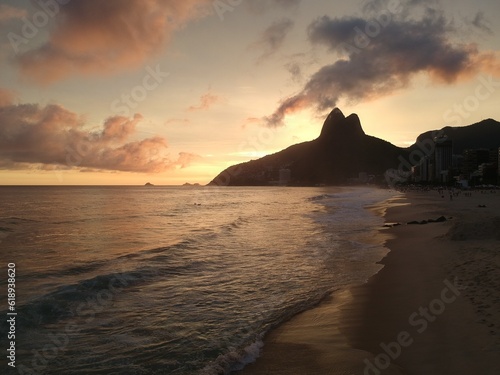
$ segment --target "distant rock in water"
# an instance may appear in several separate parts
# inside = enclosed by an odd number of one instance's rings
[[[155,186],[149,182],[148,182],[144,185],[150,187]]]

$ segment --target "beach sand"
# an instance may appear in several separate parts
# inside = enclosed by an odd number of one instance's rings
[[[343,375],[364,374],[376,375],[381,374],[439,375],[450,374],[500,374],[500,191],[496,194],[475,192],[472,197],[460,196],[450,200],[448,195],[443,199],[436,191],[407,193],[400,202],[408,205],[384,205],[371,208],[384,215],[387,222],[404,224],[380,231],[390,251],[382,261],[383,269],[365,284],[351,288],[348,292],[336,293],[317,307],[296,316],[267,335],[261,357],[237,375],[276,374],[339,374]],[[409,222],[434,219],[445,216],[448,221],[421,225],[405,225]]]

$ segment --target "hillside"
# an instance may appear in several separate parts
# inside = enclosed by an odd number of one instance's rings
[[[389,169],[398,169],[402,161],[412,160],[410,156],[415,150],[422,151],[423,144],[428,144],[437,136],[446,136],[453,141],[453,154],[461,155],[467,149],[495,149],[500,147],[500,123],[491,118],[469,126],[459,127],[446,127],[442,129],[425,132],[418,137],[416,143],[408,148],[401,148],[383,140],[364,134],[359,118],[355,113],[347,117],[336,107],[330,114],[325,121],[320,136],[315,140],[295,145],[277,153],[255,160],[229,167],[217,176],[210,184],[222,186],[263,186],[279,184],[286,184],[292,186],[311,186],[321,184],[333,185],[346,183],[357,179],[361,172],[363,177],[374,176],[376,181],[382,182],[384,173]]]
[[[315,140],[295,145],[275,154],[256,160],[230,167],[217,176],[210,184],[225,186],[259,186],[279,183],[280,177],[280,171],[288,170],[290,174],[287,185],[308,186],[320,184],[339,184],[344,183],[353,178],[357,178],[360,173],[377,176],[382,176],[387,169],[397,167],[400,156],[407,157],[408,149],[399,148],[383,140],[364,134],[358,115],[354,114],[347,117],[337,107],[327,118],[323,126],[320,136]]]

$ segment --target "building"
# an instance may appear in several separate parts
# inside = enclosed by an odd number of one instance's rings
[[[462,166],[462,173],[466,179],[470,179],[473,174],[478,170],[480,165],[490,162],[490,154],[489,150],[483,149],[469,149],[464,152],[464,158]]]
[[[436,182],[446,183],[449,182],[452,177],[451,173],[453,164],[453,141],[446,136],[438,138],[435,138],[434,166],[435,170],[434,174]]]
[[[418,165],[415,166],[414,165],[412,169],[413,181],[417,183],[424,183],[432,181],[432,178],[430,172],[430,168],[432,168],[433,164],[431,163],[431,159],[433,159],[432,155],[431,157],[425,157],[421,159]]]

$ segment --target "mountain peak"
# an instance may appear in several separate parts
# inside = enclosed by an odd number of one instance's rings
[[[339,108],[335,108],[329,115],[325,121],[319,138],[328,141],[335,139],[339,139],[347,137],[357,137],[365,135],[361,125],[359,117],[355,114],[351,114],[346,118],[345,116]]]
[[[336,107],[328,116],[326,121],[336,119],[345,119],[345,116],[341,110],[337,107]]]

